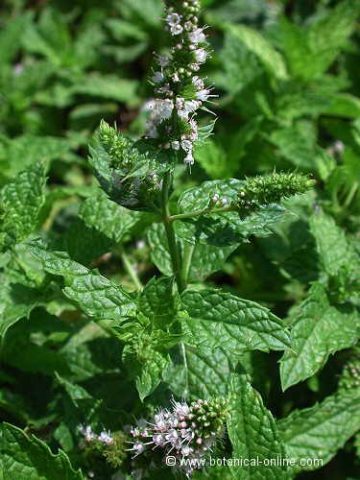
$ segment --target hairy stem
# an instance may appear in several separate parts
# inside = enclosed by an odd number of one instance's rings
[[[170,256],[171,256],[172,266],[176,281],[179,292],[181,292],[186,288],[185,283],[182,277],[181,256],[179,246],[176,240],[174,229],[172,223],[170,219],[171,217],[169,207],[169,193],[172,181],[172,172],[167,172],[164,178],[162,192],[162,217],[166,232]]]

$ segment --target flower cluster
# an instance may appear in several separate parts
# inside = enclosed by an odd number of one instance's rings
[[[91,443],[95,442],[106,445],[110,445],[112,444],[114,440],[112,435],[111,432],[103,430],[98,436],[93,430],[92,427],[88,425],[86,426],[80,425],[78,431],[79,429],[79,433],[83,436],[85,443]]]
[[[97,434],[93,431],[92,427],[88,425],[86,426],[81,425],[78,430],[83,437],[81,445],[82,448],[94,454],[99,454],[104,457],[107,462],[114,468],[117,468],[121,466],[126,456],[126,450],[125,446],[127,437],[123,432],[117,432],[111,433],[110,431],[104,430]]]
[[[226,414],[225,401],[218,399],[208,401],[198,400],[190,404],[174,402],[171,410],[162,409],[156,414],[151,422],[140,421],[136,427],[131,428],[132,446],[130,450],[135,458],[141,454],[149,454],[156,449],[160,453],[163,462],[169,454],[176,458],[176,466],[184,471],[189,476],[198,468],[202,466],[201,460],[215,445],[217,440],[222,436]],[[188,459],[188,462],[183,462],[182,459]]]
[[[140,142],[135,142],[125,136],[115,128],[102,121],[94,139],[91,149],[90,161],[96,177],[102,188],[113,201],[128,209],[137,210],[157,210],[159,206],[161,193],[161,178],[159,174],[161,168],[142,146]]]
[[[165,21],[171,37],[171,48],[168,55],[158,55],[157,60],[158,66],[152,77],[152,81],[155,86],[156,99],[152,100],[145,107],[150,112],[147,128],[147,138],[160,139],[160,145],[164,148],[173,150],[181,154],[185,163],[190,166],[194,163],[193,150],[194,143],[198,137],[198,127],[196,119],[197,112],[207,100],[213,96],[197,73],[206,61],[208,54],[204,29],[199,27],[198,17],[200,8],[200,0],[189,0],[185,1],[173,0],[166,0],[167,4]],[[161,143],[161,138],[167,140]]]

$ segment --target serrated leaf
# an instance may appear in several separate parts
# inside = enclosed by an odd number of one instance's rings
[[[284,19],[280,22],[280,32],[281,46],[287,58],[290,69],[295,76],[307,80],[320,77],[334,61],[341,50],[345,45],[354,28],[359,11],[359,6],[350,0],[341,2],[335,7],[322,12],[321,14],[315,14],[306,27],[301,27]]]
[[[49,162],[56,159],[64,159],[70,154],[72,145],[68,139],[58,137],[46,136],[23,135],[12,139],[7,139],[3,141],[3,151],[0,155],[0,163],[2,168],[7,176],[13,177],[26,168],[30,167],[41,161],[45,162]]]
[[[265,408],[260,395],[251,385],[244,376],[237,376],[233,375],[231,379],[229,398],[229,415],[227,423],[227,429],[230,440],[233,446],[233,457],[246,459],[255,461],[255,465],[246,466],[242,466],[234,472],[234,478],[241,480],[284,480],[288,478],[286,468],[277,464],[264,465],[264,461],[274,460],[284,457],[285,450],[280,438],[275,422],[270,411]]]
[[[95,270],[90,270],[82,265],[74,261],[64,252],[54,252],[46,251],[37,244],[34,243],[29,247],[35,257],[39,258],[43,263],[43,268],[50,274],[64,277],[65,287],[63,291],[67,298],[74,302],[88,316],[98,321],[100,320],[109,321],[111,325],[117,325],[135,313],[136,306],[131,296],[123,290],[121,286],[102,276]]]
[[[175,222],[176,233],[185,240],[193,244],[197,242],[203,242],[220,247],[225,247],[237,245],[248,240],[251,235],[263,237],[271,234],[271,227],[284,218],[286,211],[282,206],[271,204],[260,208],[256,212],[242,219],[237,212],[230,212],[222,214],[208,214],[198,218]],[[181,196],[178,203],[180,213],[186,213],[204,209],[208,207],[210,198],[216,193],[222,198],[226,198],[229,203],[236,202],[238,193],[245,182],[235,179],[229,179],[231,180],[203,182],[199,187],[195,187],[185,191]]]
[[[149,281],[139,297],[139,310],[154,323],[157,327],[166,329],[173,321],[177,310],[176,299],[173,290],[174,283],[172,278],[166,278],[154,278]]]
[[[291,126],[275,130],[271,134],[269,140],[278,148],[281,155],[296,166],[305,169],[309,169],[313,168],[313,164],[316,151],[315,148],[315,143],[316,139],[313,124],[307,121],[301,121]]]
[[[260,350],[264,351],[275,350],[283,350],[289,345],[290,341],[288,333],[281,321],[266,308],[254,302],[242,299],[230,293],[212,289],[196,291],[187,290],[182,296],[182,304],[190,318],[185,318],[184,323],[191,333],[197,345],[205,345],[209,348],[215,349],[225,344],[227,352],[236,358],[243,352],[249,350]]]
[[[2,441],[0,446],[2,465],[5,475],[4,480],[82,480],[83,476],[72,468],[69,459],[65,453],[61,451],[58,454],[54,455],[46,444],[34,436],[28,436],[20,429],[14,426],[4,423],[1,428],[2,436]]]
[[[243,25],[230,25],[226,28],[232,33],[234,39],[242,43],[250,52],[254,54],[267,71],[276,78],[280,80],[286,80],[288,77],[286,66],[281,54],[275,50],[273,46],[257,31]]]
[[[136,387],[139,394],[140,400],[142,401],[154,391],[160,383],[163,377],[164,372],[169,365],[169,359],[158,352],[152,349],[151,355],[147,357],[146,361],[143,365],[141,370],[141,374],[137,377],[136,382]]]
[[[286,350],[281,360],[280,375],[283,390],[312,376],[323,367],[329,356],[340,350],[351,347],[357,342],[360,332],[359,318],[355,310],[350,307],[335,307],[330,304],[324,287],[320,284],[314,284],[310,291],[308,296],[296,309],[293,314],[293,323],[290,348]]]
[[[82,205],[79,214],[86,224],[87,225],[94,228],[112,240],[117,243],[121,242],[124,237],[137,223],[141,217],[141,213],[137,212],[132,212],[110,200],[104,193],[99,193],[98,195],[89,197]]]
[[[194,245],[190,244],[179,239],[179,243],[183,254],[186,249],[191,249],[190,256],[190,264],[188,280],[191,282],[197,282],[202,281],[207,277],[213,273],[220,270],[230,255],[239,246],[235,243],[234,245],[221,247],[198,242]],[[166,234],[163,224],[155,223],[148,229],[147,236],[151,251],[151,260],[164,275],[172,276],[172,267],[170,255],[168,249]]]
[[[72,87],[71,92],[74,94],[79,94],[94,97],[104,98],[121,102],[134,106],[138,103],[138,98],[136,94],[138,83],[133,80],[119,79],[119,77],[115,75],[101,75],[97,73],[92,73],[84,77]]]
[[[12,286],[6,284],[6,279],[0,277],[2,281],[2,290],[0,296],[0,338],[4,336],[10,327],[23,318],[28,318],[32,310],[41,304],[43,299],[41,297],[38,291],[17,285]]]
[[[278,422],[278,427],[281,438],[285,444],[288,457],[295,459],[297,464],[294,470],[314,470],[323,466],[318,463],[309,464],[302,466],[298,465],[301,459],[319,459],[323,465],[329,462],[344,445],[346,441],[360,429],[360,388],[349,390],[342,390],[326,398],[322,402],[304,410],[295,410],[286,417]]]
[[[36,229],[38,225],[40,212],[45,200],[44,192],[46,179],[45,167],[40,164],[31,167],[18,175],[16,179],[8,183],[0,192],[0,210],[3,210],[1,229],[14,241],[19,241],[23,240]]]
[[[321,212],[317,212],[311,217],[310,226],[312,232],[316,240],[317,248],[323,268],[330,275],[336,276],[342,267],[351,267],[352,262],[357,262],[356,256],[350,244],[347,240],[344,232],[341,228],[337,226],[333,218]]]
[[[210,177],[211,178],[228,178],[233,176],[238,168],[238,156],[233,158],[233,162],[230,164],[229,158],[226,154],[226,152],[223,147],[212,139],[208,139],[206,142],[202,143],[196,147],[194,155],[196,160]]]
[[[214,350],[204,345],[200,346],[195,344],[187,343],[180,344],[180,352],[179,356],[168,370],[166,380],[175,394],[182,398],[195,400],[200,398],[207,399],[219,396],[225,396],[227,393],[230,373],[233,371],[233,364],[227,353],[226,348],[221,348]]]

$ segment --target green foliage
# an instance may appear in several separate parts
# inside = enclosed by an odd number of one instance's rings
[[[23,479],[27,478],[35,480],[54,480],[59,479],[80,480],[84,477],[72,468],[69,460],[65,453],[61,451],[56,455],[52,454],[48,446],[33,436],[29,437],[24,432],[17,428],[8,424],[4,423],[1,428],[2,440],[1,449],[3,473],[8,480]]]
[[[307,298],[294,311],[291,318],[292,328],[292,335],[290,348],[285,353],[281,361],[281,374],[282,386],[284,390],[297,383],[310,377],[323,367],[329,356],[338,351],[355,345],[359,337],[359,331],[358,314],[355,309],[348,307],[331,305],[323,286],[319,284],[314,284]]]
[[[281,438],[284,442],[289,456],[296,459],[315,458],[323,461],[324,464],[330,461],[336,453],[352,435],[358,431],[360,427],[359,407],[359,400],[360,390],[358,388],[348,391],[341,391],[326,398],[319,404],[307,409],[293,411],[289,416],[279,421],[278,426]],[[315,463],[312,467],[310,463],[308,467],[304,466],[302,469],[309,470],[319,468]],[[299,465],[294,470],[300,470]]]
[[[7,238],[6,242],[22,241],[31,233],[35,230],[39,222],[39,218],[40,212],[45,200],[44,192],[46,177],[44,165],[36,166],[31,167],[23,172],[13,181],[7,184],[1,191],[0,202],[0,207],[2,212],[2,221],[1,228]]]
[[[244,376],[234,376],[231,378],[229,408],[230,412],[227,425],[229,435],[233,448],[233,454],[234,458],[259,460],[259,465],[252,464],[236,468],[237,478],[244,479],[285,479],[289,477],[286,472],[287,468],[280,465],[266,465],[262,464],[267,460],[279,458],[283,457],[285,452],[276,424],[272,415],[264,406],[260,396],[251,386]]]
[[[208,289],[199,291],[186,291],[182,297],[182,302],[190,317],[185,323],[190,330],[192,335],[200,345],[205,344],[213,348],[220,347],[225,341],[227,354],[232,353],[235,357],[243,351],[257,349],[265,351],[274,350],[283,350],[289,343],[289,337],[281,321],[267,309],[253,302],[244,300],[226,292]]]

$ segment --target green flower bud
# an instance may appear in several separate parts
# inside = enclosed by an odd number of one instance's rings
[[[124,207],[135,210],[146,210],[153,211],[159,208],[161,189],[160,164],[150,159],[146,151],[142,151],[139,145],[134,143],[106,123],[102,121],[96,134],[91,153],[90,163],[101,186],[111,199]]]
[[[262,206],[273,203],[277,203],[284,199],[294,195],[304,193],[314,185],[314,181],[303,175],[292,173],[274,173],[272,174],[253,177],[246,180],[243,187],[239,192],[237,206],[240,213],[245,213],[255,211]]]

